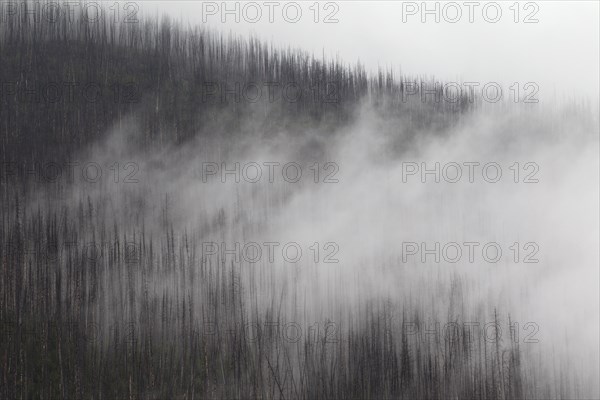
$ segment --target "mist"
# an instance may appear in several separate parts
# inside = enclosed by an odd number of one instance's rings
[[[0,262],[2,345],[2,397],[77,398],[399,398],[566,399],[599,397],[599,203],[600,161],[597,98],[582,91],[580,100],[562,99],[528,102],[528,96],[498,101],[466,90],[449,97],[443,81],[368,69],[295,50],[282,50],[255,37],[224,35],[203,26],[186,28],[166,17],[134,25],[87,24],[83,13],[73,26],[65,16],[58,25],[3,24],[0,51],[9,56],[0,76],[20,89],[32,81],[94,83],[100,88],[135,88],[135,101],[114,101],[126,92],[101,93],[94,101],[23,102],[20,90],[4,92],[2,139]],[[250,86],[288,89],[249,100]],[[302,94],[289,99],[289,86]]]
[[[375,109],[364,104],[355,123],[338,129],[328,126],[266,135],[247,120],[242,134],[228,141],[199,138],[185,145],[140,152],[128,144],[140,132],[133,119],[112,129],[107,137],[75,160],[110,165],[116,160],[127,160],[140,167],[133,184],[108,182],[103,185],[75,185],[62,203],[110,204],[94,210],[94,217],[120,225],[127,237],[151,236],[168,246],[169,229],[198,255],[197,265],[231,266],[242,300],[252,305],[248,315],[267,315],[276,305],[278,320],[299,323],[305,330],[315,321],[333,321],[342,336],[356,329],[351,315],[369,304],[393,304],[396,310],[421,310],[426,321],[422,329],[447,334],[436,323],[476,324],[478,330],[495,321],[495,309],[521,336],[521,350],[541,368],[538,379],[555,380],[551,366],[568,366],[570,374],[580,380],[583,394],[594,397],[598,392],[598,289],[598,187],[598,133],[592,122],[576,116],[565,116],[536,105],[525,111],[513,105],[483,108],[441,131],[414,136],[409,125],[400,119],[382,120]],[[201,297],[191,280],[180,281],[179,272],[149,279],[149,296],[177,293]],[[390,329],[400,331],[415,320],[392,313]],[[460,289],[460,300],[452,300]]]

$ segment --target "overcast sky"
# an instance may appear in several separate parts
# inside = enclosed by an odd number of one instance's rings
[[[599,1],[540,1],[518,3],[518,22],[514,22],[516,8],[513,1],[502,1],[486,6],[487,2],[478,2],[472,7],[461,1],[449,5],[445,2],[426,2],[428,9],[433,10],[438,3],[440,22],[435,23],[435,14],[423,15],[422,2],[382,1],[357,1],[319,2],[318,22],[314,22],[315,10],[313,1],[298,2],[302,15],[297,18],[297,6],[279,2],[272,8],[265,2],[259,1],[250,6],[245,6],[246,2],[227,2],[227,8],[234,11],[237,3],[239,22],[235,21],[236,13],[224,14],[223,2],[179,1],[141,2],[141,15],[162,10],[183,21],[210,26],[223,31],[244,34],[253,34],[277,45],[299,47],[318,55],[338,56],[343,61],[353,63],[359,60],[369,69],[376,70],[378,66],[390,67],[412,75],[432,75],[450,81],[500,82],[507,87],[514,82],[520,82],[521,89],[526,82],[535,82],[539,85],[539,100],[582,94],[597,101],[599,86]],[[337,22],[325,23],[326,17]],[[499,7],[502,13],[498,18],[496,12]],[[525,19],[538,22],[524,23]]]

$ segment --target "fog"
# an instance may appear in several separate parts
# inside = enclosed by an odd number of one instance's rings
[[[3,92],[1,135],[0,214],[0,324],[15,330],[0,331],[1,397],[186,398],[400,398],[563,399],[599,397],[600,264],[600,184],[597,3],[519,3],[519,23],[509,3],[502,3],[502,20],[423,23],[414,3],[302,3],[304,19],[254,23],[220,20],[223,3],[153,2],[143,6],[120,2],[110,12],[133,11],[140,24],[89,21],[85,14],[36,24],[17,20],[1,26],[0,47],[6,67],[0,68],[0,78],[15,85],[13,92]],[[71,87],[134,88],[138,97],[107,91],[93,101],[25,101],[30,81],[59,81]],[[260,96],[250,100],[245,89],[272,84],[300,89],[300,98]],[[465,90],[449,98],[444,81]],[[311,7],[322,21],[332,9],[338,22],[324,25]],[[521,20],[536,17],[539,21],[525,25]]]
[[[441,131],[411,135],[412,128],[402,119],[385,120],[367,104],[362,108],[355,123],[341,129],[327,125],[298,134],[284,131],[267,136],[248,121],[241,134],[221,131],[214,137],[201,137],[185,145],[141,152],[129,144],[139,132],[134,119],[113,129],[109,136],[76,159],[110,165],[115,159],[132,161],[139,166],[135,184],[75,185],[66,203],[109,203],[96,212],[119,224],[128,236],[144,234],[160,239],[170,229],[190,236],[189,245],[199,254],[197,263],[188,266],[192,271],[204,264],[232,266],[251,313],[267,313],[271,306],[279,310],[278,318],[309,326],[312,321],[333,321],[342,332],[348,332],[356,322],[348,316],[359,315],[370,302],[391,302],[395,308],[395,324],[400,324],[400,310],[421,310],[430,327],[456,320],[483,325],[494,321],[494,309],[518,327],[521,349],[543,379],[559,380],[552,368],[567,368],[586,395],[597,396],[599,314],[598,275],[598,146],[597,115],[590,120],[559,104],[550,109],[536,104],[527,109],[512,104],[485,106]],[[150,281],[153,293],[194,293],[193,282],[165,275]],[[288,162],[301,168],[301,177],[296,166],[283,173]],[[289,243],[295,244],[289,254],[281,249]],[[482,250],[489,243],[493,249]]]

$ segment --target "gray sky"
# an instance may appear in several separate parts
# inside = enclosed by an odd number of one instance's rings
[[[422,2],[382,1],[356,1],[320,2],[318,20],[315,24],[314,1],[300,1],[301,15],[296,23],[288,22],[296,19],[296,5],[284,5],[291,2],[277,2],[270,14],[269,2],[257,1],[251,6],[244,7],[247,2],[228,1],[226,6],[232,11],[237,5],[239,12],[224,14],[223,2],[179,1],[141,2],[141,15],[159,10],[167,12],[176,18],[194,24],[203,24],[225,32],[252,34],[278,45],[300,47],[317,55],[326,54],[350,63],[359,60],[373,71],[379,66],[392,66],[397,70],[413,75],[431,75],[449,81],[501,82],[506,88],[514,82],[519,82],[522,95],[525,82],[536,82],[539,87],[538,99],[542,102],[546,99],[583,94],[597,102],[599,86],[599,1],[540,1],[519,3],[519,22],[515,23],[515,1],[502,1],[486,6],[489,2],[479,2],[472,8],[461,0],[449,6],[446,2],[426,2],[430,11],[438,4],[440,22],[436,23],[434,14],[424,16]],[[502,13],[497,23],[486,22],[496,19],[496,3]],[[456,24],[449,21],[458,17],[458,9],[462,15]],[[525,24],[526,17],[539,22]],[[327,16],[338,22],[324,23]],[[262,16],[257,17],[259,8]],[[235,21],[236,13],[240,22]],[[427,18],[423,24],[421,17]]]

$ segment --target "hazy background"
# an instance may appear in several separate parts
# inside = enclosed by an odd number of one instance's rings
[[[538,98],[542,101],[557,98],[587,96],[597,101],[599,84],[599,3],[595,1],[552,1],[520,2],[520,23],[513,22],[514,13],[509,9],[515,2],[499,1],[503,14],[497,23],[487,23],[482,15],[483,2],[473,11],[474,23],[468,22],[468,8],[460,1],[462,16],[457,23],[445,22],[443,18],[437,24],[431,14],[423,24],[420,12],[402,21],[403,1],[337,1],[336,23],[313,23],[314,14],[309,8],[314,2],[300,1],[303,13],[298,23],[288,23],[282,18],[281,7],[275,9],[273,24],[268,21],[267,9],[264,5],[262,18],[256,23],[246,22],[243,17],[237,24],[233,15],[227,15],[225,24],[221,20],[222,14],[206,15],[206,25],[227,32],[255,35],[277,45],[303,48],[319,57],[323,54],[353,63],[359,60],[370,70],[387,66],[411,75],[434,76],[449,81],[504,82],[508,86],[514,82],[537,82],[540,88]],[[201,1],[154,1],[141,3],[140,14],[166,11],[176,19],[193,24],[202,24],[203,6]],[[535,11],[534,6],[523,7],[532,2],[539,7],[534,16],[539,23],[523,23],[525,17]],[[321,2],[320,19],[336,10],[331,6],[324,10],[326,2]],[[214,2],[221,11],[223,2]],[[447,9],[450,19],[455,11]],[[429,1],[427,6],[433,8],[435,2]],[[439,2],[441,11],[447,2]],[[488,15],[493,18],[494,14],[491,8]],[[421,1],[413,3],[421,8]],[[235,2],[227,2],[232,9]]]

